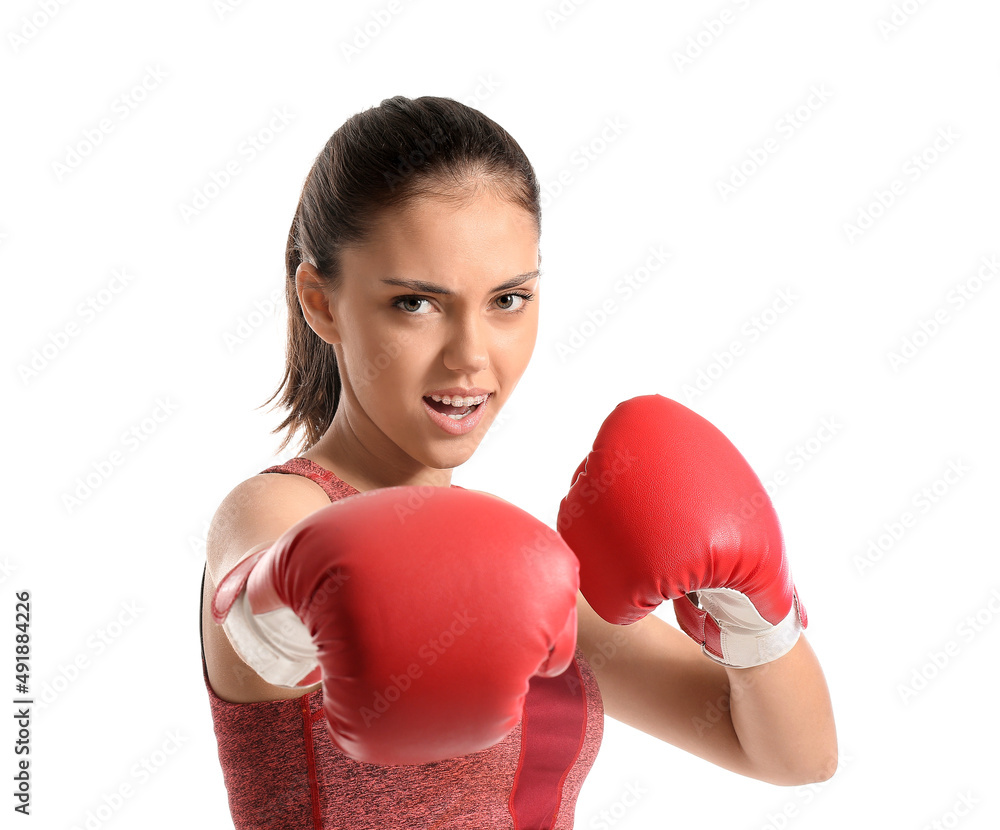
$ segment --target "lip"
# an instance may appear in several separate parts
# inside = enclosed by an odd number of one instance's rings
[[[460,421],[453,420],[446,415],[435,410],[429,405],[426,399],[422,398],[422,402],[432,422],[448,434],[458,436],[464,435],[475,429],[483,418],[487,407],[493,398],[491,393],[476,409]],[[431,393],[439,395],[452,394],[465,394],[464,391],[456,388],[453,392],[448,390]],[[479,391],[475,394],[489,394],[484,391]]]
[[[475,397],[481,395],[487,395],[491,394],[490,390],[472,387],[474,388],[449,387],[445,389],[435,390],[426,394],[425,397],[429,397],[432,395],[437,395],[442,397],[446,395],[451,396],[458,395],[464,397]]]

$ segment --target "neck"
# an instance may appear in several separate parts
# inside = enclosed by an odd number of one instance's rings
[[[366,418],[356,419],[351,417],[347,401],[342,398],[332,423],[320,440],[302,455],[330,470],[347,483],[362,492],[392,486],[426,486],[447,487],[451,485],[452,470],[427,467],[404,454],[387,440]],[[357,420],[363,421],[366,429],[355,426]],[[369,432],[373,434],[370,440],[363,439]]]

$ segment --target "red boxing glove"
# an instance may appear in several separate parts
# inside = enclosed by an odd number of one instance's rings
[[[747,667],[769,662],[791,650],[808,620],[793,584],[778,519],[763,485],[734,445],[708,421],[678,403],[657,394],[630,399],[618,405],[603,423],[589,455],[577,469],[569,492],[560,504],[557,527],[580,561],[580,589],[596,612],[610,623],[627,624],[640,620],[665,599],[673,600],[678,624],[715,661],[731,667]]]
[[[499,742],[518,725],[531,677],[560,675],[572,662],[576,641],[577,559],[557,534],[529,514],[499,498],[461,488],[390,487],[360,493],[335,502],[295,524],[269,548],[250,555],[221,581],[213,601],[213,615],[220,624],[232,616],[230,639],[249,665],[277,666],[292,686],[306,681],[313,660],[321,667],[325,710],[332,739],[352,759],[375,764],[422,764],[481,751]],[[273,615],[285,615],[280,625],[267,621]]]

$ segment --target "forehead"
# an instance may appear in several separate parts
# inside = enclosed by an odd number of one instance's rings
[[[365,244],[345,250],[342,262],[345,271],[352,271],[370,278],[392,277],[429,280],[444,285],[493,285],[517,275],[534,271],[538,266],[538,239],[533,216],[518,206],[488,193],[461,200],[437,197],[423,197],[412,200],[402,207],[383,210]]]

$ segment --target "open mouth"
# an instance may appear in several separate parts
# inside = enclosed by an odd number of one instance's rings
[[[477,410],[486,401],[468,406],[457,406],[439,401],[433,399],[425,396],[423,399],[431,408],[455,421],[461,421],[469,415]]]

